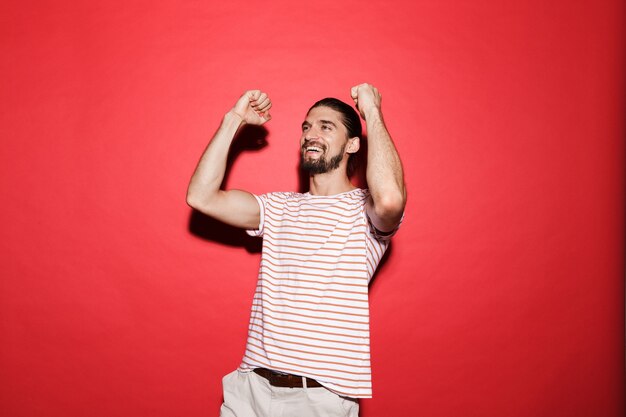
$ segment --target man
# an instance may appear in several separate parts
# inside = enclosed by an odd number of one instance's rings
[[[320,100],[310,108],[302,125],[301,147],[301,167],[309,172],[309,189],[307,193],[279,192],[257,196],[241,190],[220,190],[230,145],[238,129],[245,124],[262,125],[271,119],[269,111],[272,104],[267,94],[258,90],[247,91],[224,117],[221,125],[205,151],[190,182],[187,199],[190,206],[225,223],[246,229],[250,235],[263,236],[263,248],[257,288],[253,302],[246,349],[241,366],[223,379],[224,399],[220,415],[224,417],[281,416],[358,416],[358,398],[372,397],[369,340],[368,284],[403,216],[406,198],[401,161],[382,118],[380,93],[368,83],[351,88],[351,95],[367,127],[368,138],[367,191],[351,185],[348,173],[349,160],[360,148],[361,122],[355,110],[347,104],[332,98]]]

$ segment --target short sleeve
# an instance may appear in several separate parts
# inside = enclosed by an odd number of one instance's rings
[[[257,229],[246,229],[246,233],[251,236],[259,237],[263,235],[264,226],[265,220],[265,203],[267,198],[265,194],[259,196],[253,194],[259,205],[260,211],[260,216],[259,225]]]
[[[376,239],[382,241],[388,241],[396,234],[400,227],[404,218],[404,211],[399,223],[394,229],[388,232],[383,232],[379,230],[374,226],[369,217],[365,209],[364,211],[367,222],[370,235]]]

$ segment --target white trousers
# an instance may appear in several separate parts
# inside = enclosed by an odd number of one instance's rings
[[[246,372],[235,370],[222,379],[224,402],[220,410],[220,417],[358,417],[359,405],[357,400],[340,396],[323,387],[307,388],[295,388],[277,387],[270,385],[268,380],[253,372]]]

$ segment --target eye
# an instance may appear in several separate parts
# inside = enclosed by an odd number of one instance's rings
[[[328,131],[331,130],[331,126],[329,125],[322,125],[322,130]]]
[[[311,127],[307,125],[303,125],[302,127],[302,131],[304,132],[306,131]]]

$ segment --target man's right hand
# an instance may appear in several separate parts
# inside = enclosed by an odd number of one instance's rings
[[[244,93],[237,102],[231,111],[232,112],[240,117],[244,123],[254,125],[262,125],[271,119],[271,115],[269,113],[272,104],[267,94],[259,90],[249,90]]]

